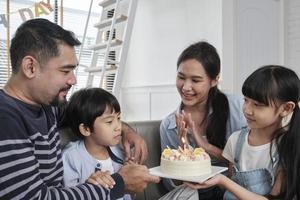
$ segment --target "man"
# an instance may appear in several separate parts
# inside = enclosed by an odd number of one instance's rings
[[[77,82],[74,74],[74,70],[78,64],[74,47],[81,44],[71,33],[45,19],[33,19],[24,23],[18,28],[12,41],[10,50],[12,69],[12,75],[5,86],[0,92],[0,199],[108,199],[114,199],[124,195],[124,190],[131,192],[142,191],[149,182],[158,182],[159,178],[149,174],[145,166],[134,164],[126,165],[117,173],[112,175],[116,183],[113,189],[107,190],[97,185],[83,184],[70,188],[62,187],[63,167],[61,156],[60,141],[57,126],[59,119],[59,112],[58,105],[64,102],[69,89]],[[129,127],[125,125],[126,131],[124,132],[126,152],[130,151],[128,146],[135,145],[137,160],[144,161],[146,152],[146,145],[142,138],[131,132]]]

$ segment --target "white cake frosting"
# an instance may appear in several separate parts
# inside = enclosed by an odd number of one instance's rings
[[[162,172],[168,174],[172,175],[189,176],[198,176],[211,173],[211,161],[209,155],[201,148],[194,148],[196,149],[190,148],[192,147],[182,149],[180,146],[178,150],[174,149],[167,148],[162,152],[161,161],[160,167]]]

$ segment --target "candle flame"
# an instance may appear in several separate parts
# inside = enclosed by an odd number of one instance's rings
[[[181,139],[181,140],[183,144],[185,144],[185,140],[183,136]]]
[[[186,142],[183,136],[181,139],[181,140],[183,144],[183,150],[187,149],[186,148]]]

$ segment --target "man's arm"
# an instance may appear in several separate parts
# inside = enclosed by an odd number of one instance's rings
[[[109,195],[112,199],[123,197],[125,188],[123,178],[118,174],[113,175],[116,184],[112,190],[107,190],[98,186],[90,184],[82,184],[75,187],[63,188],[62,184],[63,167],[59,145],[59,141],[58,132],[43,136],[38,133],[32,135],[27,133],[25,126],[20,117],[11,113],[5,116],[2,111],[0,118],[0,199],[86,199],[106,199]]]
[[[132,160],[136,162],[141,164],[142,163],[147,159],[148,153],[147,146],[144,139],[139,135],[136,132],[136,131],[131,128],[127,123],[123,122],[122,123],[122,142],[124,147],[126,159],[128,162],[128,160]],[[135,151],[134,152],[134,155],[132,155],[131,150]]]

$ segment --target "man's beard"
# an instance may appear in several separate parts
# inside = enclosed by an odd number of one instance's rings
[[[50,103],[51,106],[60,106],[61,104],[65,104],[67,100],[65,96],[65,98],[61,100],[60,98],[59,100],[59,95],[55,96],[54,98]]]
[[[53,106],[60,106],[61,104],[64,105],[67,101],[66,96],[62,99],[59,98],[59,96],[60,92],[69,90],[71,87],[67,87],[69,88],[64,88],[60,90],[58,94],[51,100],[53,101],[50,101],[50,105]]]

